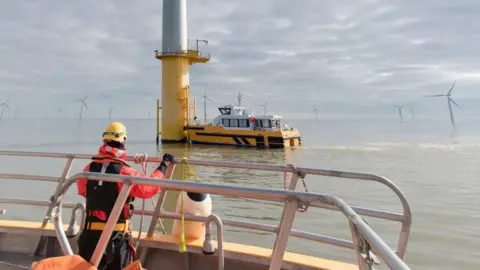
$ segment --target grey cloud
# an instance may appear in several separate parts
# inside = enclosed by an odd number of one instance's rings
[[[249,106],[268,100],[272,110],[285,114],[302,113],[307,116],[313,103],[334,104],[328,108],[334,112],[361,110],[380,104],[387,107],[396,102],[424,104],[421,95],[447,91],[454,79],[458,79],[456,94],[460,99],[479,98],[476,89],[480,79],[478,45],[480,37],[477,15],[480,11],[480,1],[467,1],[359,0],[338,1],[234,0],[229,1],[211,0],[194,1],[188,0],[189,43],[192,47],[197,39],[209,39],[209,45],[201,48],[212,55],[211,63],[191,66],[191,93],[200,98],[206,86],[211,97],[219,103],[234,103],[236,94],[242,91]],[[39,110],[47,116],[55,116],[57,106],[63,106],[69,115],[74,115],[78,108],[71,102],[90,92],[89,110],[84,115],[90,117],[106,113],[105,102],[125,109],[124,116],[142,117],[155,105],[154,101],[160,94],[161,64],[153,55],[153,50],[161,49],[162,1],[121,2],[92,0],[76,2],[44,1],[9,1],[3,2],[0,14],[0,101],[12,94],[12,104],[20,106],[21,98],[31,105],[32,115],[39,115],[32,110]],[[55,102],[55,109],[47,108],[39,102]]]

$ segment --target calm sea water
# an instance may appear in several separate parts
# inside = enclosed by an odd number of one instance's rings
[[[447,121],[411,120],[402,124],[389,120],[304,120],[289,122],[299,128],[302,134],[303,146],[295,149],[265,150],[197,146],[188,148],[172,146],[162,150],[181,156],[185,155],[192,159],[221,160],[283,164],[292,163],[300,166],[380,174],[394,181],[408,197],[413,213],[413,223],[407,251],[407,262],[413,269],[480,269],[479,245],[480,227],[480,185],[478,181],[480,156],[480,129],[477,122],[460,122],[454,132]],[[0,122],[0,148],[6,150],[95,153],[99,145],[101,132],[109,120],[84,120],[80,122],[73,120],[17,120],[5,119]],[[306,181],[310,191],[335,195],[354,205],[400,212],[400,204],[392,192],[379,184],[343,179],[307,176]],[[271,224],[277,224],[282,211],[278,204],[271,204],[253,200],[243,200],[214,196],[213,209],[223,218],[246,220]],[[272,188],[283,188],[283,174],[235,169],[199,168],[197,172],[203,182]],[[340,213],[310,208],[307,213],[298,213],[294,225],[296,229],[350,239],[350,233],[346,219]],[[0,172],[35,174],[58,176],[65,161],[56,159],[43,160],[38,158],[0,157]],[[145,152],[152,156],[156,155],[154,120],[124,120],[129,132],[128,149],[130,153]],[[53,184],[23,181],[3,181],[0,196],[47,200],[55,188]],[[354,262],[353,251],[291,238],[287,250],[333,259]],[[272,234],[250,232],[227,227],[225,240],[268,247],[273,247],[274,238]],[[366,218],[372,226],[392,247],[396,244],[400,227],[398,223]],[[40,220],[45,212],[44,208],[4,205],[8,212],[2,219],[19,218],[27,220]],[[67,197],[67,201],[81,201],[73,187]],[[72,173],[80,171],[87,161],[75,161]]]

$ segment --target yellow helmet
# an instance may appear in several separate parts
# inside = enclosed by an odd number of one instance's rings
[[[107,126],[104,131],[102,136],[102,140],[113,141],[114,141],[122,143],[127,139],[127,133],[126,128],[122,123],[118,122],[113,122]]]

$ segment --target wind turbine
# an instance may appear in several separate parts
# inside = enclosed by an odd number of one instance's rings
[[[267,102],[263,103],[265,104],[257,105],[263,107],[264,109],[264,113],[266,116],[267,112],[267,107],[266,107],[268,100]]]
[[[78,102],[82,103],[81,104],[81,108],[79,118],[80,121],[82,119],[83,109],[84,105],[87,110],[88,108],[88,107],[85,101],[87,99],[88,95],[88,93],[84,98],[77,101]]]
[[[207,99],[214,103],[216,103],[208,96],[207,95],[206,87],[205,86],[203,99],[204,103],[204,120],[206,125],[207,123]]]
[[[393,105],[398,108],[398,110],[400,118],[400,122],[403,123],[403,121],[402,108],[405,106],[403,105]]]
[[[17,119],[18,118],[18,114],[20,110],[21,109],[16,109],[14,113],[14,119]]]
[[[414,117],[414,113],[413,108],[410,107],[411,118],[413,121]]]
[[[3,115],[4,113],[5,107],[8,108],[10,108],[8,104],[8,102],[10,98],[9,96],[6,101],[0,104],[1,107],[2,105],[2,110],[0,116],[0,120],[3,119]]]
[[[451,93],[456,83],[456,79],[453,84],[447,94],[440,95],[442,94],[436,95],[427,95],[423,97],[440,97],[444,96],[448,98],[447,99],[450,115],[450,119],[453,126],[455,126],[454,115],[453,116],[452,106],[451,104],[453,103],[455,105],[459,108],[461,107],[451,98]]]
[[[64,112],[59,108],[57,110],[57,121],[59,119],[60,115],[60,113]]]
[[[317,109],[315,105],[313,105],[313,112],[314,112],[316,116],[316,120],[318,120],[318,113],[321,111]]]
[[[112,110],[116,109],[112,107],[110,107],[109,112],[109,120],[113,119],[112,118]]]

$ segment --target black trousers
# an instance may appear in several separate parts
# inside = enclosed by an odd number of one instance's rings
[[[106,248],[103,256],[98,267],[99,270],[120,270],[130,264],[132,254],[129,246],[130,234],[122,235],[122,232],[113,232],[110,240]],[[84,230],[78,240],[78,255],[89,262],[103,231]]]

